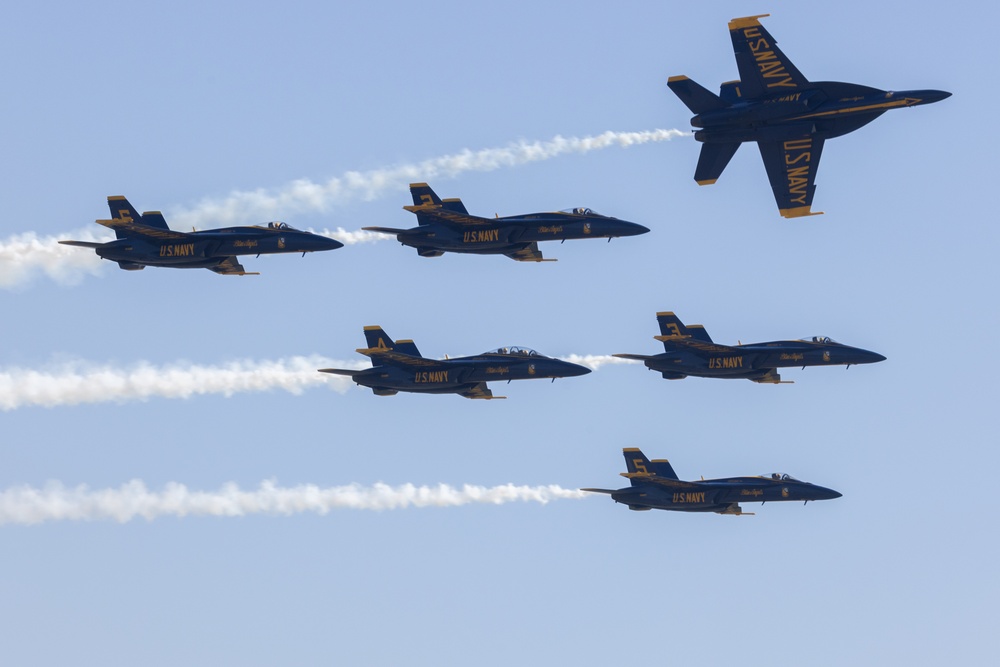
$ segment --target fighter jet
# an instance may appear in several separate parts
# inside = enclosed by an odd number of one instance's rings
[[[156,210],[139,214],[124,196],[108,196],[112,219],[95,221],[116,231],[117,240],[103,243],[67,240],[58,241],[62,244],[94,249],[101,258],[117,262],[121,269],[132,271],[142,270],[147,266],[181,268],[206,268],[216,273],[226,275],[260,275],[255,272],[246,272],[235,256],[281,253],[310,252],[338,249],[344,245],[340,242],[320,235],[297,230],[282,222],[271,222],[264,226],[233,227],[211,230],[184,232],[170,230],[162,214]]]
[[[395,395],[399,391],[436,394],[455,393],[469,399],[502,399],[507,397],[493,395],[486,382],[569,377],[587,374],[590,370],[582,366],[544,356],[530,349],[521,347],[504,347],[473,356],[438,360],[423,357],[412,340],[392,341],[380,326],[364,326],[364,332],[368,346],[356,351],[371,358],[373,367],[369,369],[355,370],[327,368],[318,371],[348,376],[359,385],[370,387],[377,396]]]
[[[849,133],[869,123],[888,110],[932,103],[950,97],[950,93],[937,90],[886,91],[856,84],[808,81],[776,45],[776,41],[757,20],[765,15],[732,19],[728,24],[741,80],[723,83],[718,97],[686,76],[669,77],[668,86],[695,115],[691,120],[696,141],[704,142],[694,177],[699,185],[715,184],[742,142],[757,142],[780,213],[784,218],[817,215],[811,209],[815,188],[815,176],[825,140]]]
[[[886,357],[873,352],[840,344],[825,336],[815,336],[806,339],[778,341],[733,346],[721,345],[713,342],[703,325],[684,325],[673,312],[661,312],[656,314],[662,335],[653,337],[663,342],[665,352],[657,355],[617,354],[612,356],[641,361],[651,370],[660,371],[664,379],[682,379],[689,376],[724,378],[744,378],[759,383],[791,383],[782,379],[775,369],[783,367],[797,367],[865,364],[883,361]]]
[[[581,491],[609,494],[615,502],[626,504],[630,510],[641,511],[656,509],[690,512],[711,512],[728,515],[754,515],[741,509],[739,502],[802,501],[834,499],[842,496],[839,492],[796,479],[786,474],[777,473],[756,477],[739,477],[694,481],[680,481],[670,463],[664,459],[649,461],[639,448],[624,448],[623,453],[628,471],[620,474],[630,480],[631,486],[615,490],[607,489],[585,488]]]
[[[399,229],[383,227],[364,227],[363,229],[396,236],[401,244],[415,248],[421,257],[437,257],[447,252],[479,254],[502,254],[515,260],[532,262],[553,261],[544,259],[538,247],[538,241],[596,238],[611,238],[644,234],[650,230],[644,226],[601,215],[588,208],[575,208],[556,212],[489,218],[470,215],[460,199],[442,199],[424,182],[409,185],[414,205],[403,208],[416,214],[419,226],[411,229]]]

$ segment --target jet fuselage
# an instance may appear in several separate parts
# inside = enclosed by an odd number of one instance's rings
[[[96,253],[104,259],[150,266],[203,268],[216,265],[221,258],[237,255],[250,255],[284,253],[299,253],[329,250],[342,247],[342,243],[320,235],[289,229],[272,230],[260,227],[237,227],[217,230],[184,233],[184,238],[156,239],[152,237],[136,235],[103,244],[95,249]]]
[[[950,93],[935,90],[885,91],[861,85],[837,82],[810,82],[811,89],[776,94],[768,97],[736,102],[730,107],[697,114],[691,118],[691,125],[698,129],[693,136],[700,142],[728,143],[756,141],[775,142],[810,137],[825,139],[837,137],[856,130],[890,109],[916,106],[936,102],[949,97]]]
[[[768,369],[787,367],[850,365],[879,362],[885,360],[884,356],[870,351],[833,342],[791,341],[776,341],[737,346],[712,345],[708,351],[680,345],[676,349],[653,356],[643,361],[648,368],[667,373],[708,377],[739,378],[753,377]]]
[[[571,377],[587,374],[590,370],[582,366],[536,354],[531,356],[485,353],[474,356],[440,360],[427,360],[427,364],[421,368],[409,368],[388,364],[377,365],[352,375],[352,379],[360,385],[374,389],[403,391],[419,393],[456,393],[472,387],[482,382]]]
[[[545,241],[559,241],[592,238],[613,238],[643,234],[649,231],[645,226],[592,213],[584,214],[553,212],[485,219],[479,224],[455,225],[442,221],[426,224],[398,233],[397,240],[405,245],[417,248],[432,248],[438,251],[478,254],[499,254],[517,250],[530,244]],[[433,213],[426,213],[427,217],[433,217]]]
[[[627,505],[634,510],[664,509],[673,511],[735,513],[740,510],[730,510],[734,505],[743,502],[810,501],[840,498],[840,493],[831,489],[779,475],[777,479],[773,477],[740,477],[725,479],[685,482],[672,489],[661,484],[643,483],[620,489],[610,494],[615,501]]]

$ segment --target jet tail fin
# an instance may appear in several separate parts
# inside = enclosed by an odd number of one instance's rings
[[[460,198],[450,198],[442,200],[442,206],[447,210],[465,215],[469,215],[468,211]]]
[[[403,208],[416,214],[418,220],[418,224],[422,226],[430,224],[434,221],[434,216],[427,215],[435,209],[452,208],[446,205],[427,183],[410,183],[410,190],[413,202],[413,206],[406,206]]]
[[[679,480],[670,463],[665,459],[649,460],[639,448],[623,448],[623,455],[625,459],[627,468],[627,475],[633,475],[637,473],[654,475],[660,478],[674,480]],[[635,485],[636,477],[630,477]]]
[[[660,328],[661,336],[656,339],[663,340],[666,351],[671,349],[664,338],[668,339],[673,338],[691,338],[708,343],[713,342],[703,325],[686,325],[671,311],[666,311],[657,313],[657,320]]]
[[[372,349],[393,350],[399,353],[415,357],[422,357],[417,347],[412,339],[393,341],[380,326],[376,325],[363,327],[368,349]]]
[[[111,213],[112,221],[116,223],[124,223],[125,226],[141,221],[142,217],[124,196],[108,196],[107,201]],[[107,225],[113,228],[118,239],[127,238],[128,234],[126,229],[118,225]]]
[[[416,357],[423,357],[412,339],[406,339],[404,340],[399,340],[395,341],[394,349],[398,352]]]
[[[668,86],[689,109],[693,114],[699,114],[724,109],[731,105],[726,101],[686,76],[681,75],[668,78]]]
[[[410,190],[414,206],[442,206],[443,202],[440,198],[427,183],[410,183]]]
[[[158,211],[150,211],[140,215],[125,197],[120,196],[108,196],[107,200],[112,219],[111,221],[96,221],[100,224],[113,228],[118,239],[128,238],[128,226],[134,223],[142,224],[146,226],[161,229],[170,230],[162,214]]]
[[[395,349],[396,344],[384,331],[380,326],[376,325],[364,326],[364,333],[368,348]]]

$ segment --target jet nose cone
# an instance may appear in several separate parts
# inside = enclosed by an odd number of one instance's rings
[[[345,245],[341,242],[328,237],[319,236],[316,241],[316,244],[319,250],[332,250],[340,248]]]
[[[815,487],[815,499],[819,500],[834,499],[842,497],[842,494],[832,489],[821,487]]]
[[[865,350],[858,350],[860,359],[857,363],[875,363],[885,361],[886,357],[878,353]]]
[[[950,92],[938,90],[929,89],[927,90],[915,90],[904,93],[897,93],[897,95],[902,95],[915,101],[912,105],[921,105],[934,103],[946,99],[952,95]]]
[[[565,361],[560,361],[560,366],[556,369],[560,377],[572,377],[585,375],[591,372],[590,368],[577,364]]]
[[[624,222],[619,223],[621,226],[621,236],[633,236],[648,233],[650,229],[642,225],[635,223],[622,221]]]

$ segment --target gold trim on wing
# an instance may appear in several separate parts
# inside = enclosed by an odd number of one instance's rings
[[[760,25],[758,19],[771,16],[769,14],[764,14],[760,15],[757,15],[746,17],[732,19],[728,24],[728,29],[731,31],[747,28]]]

